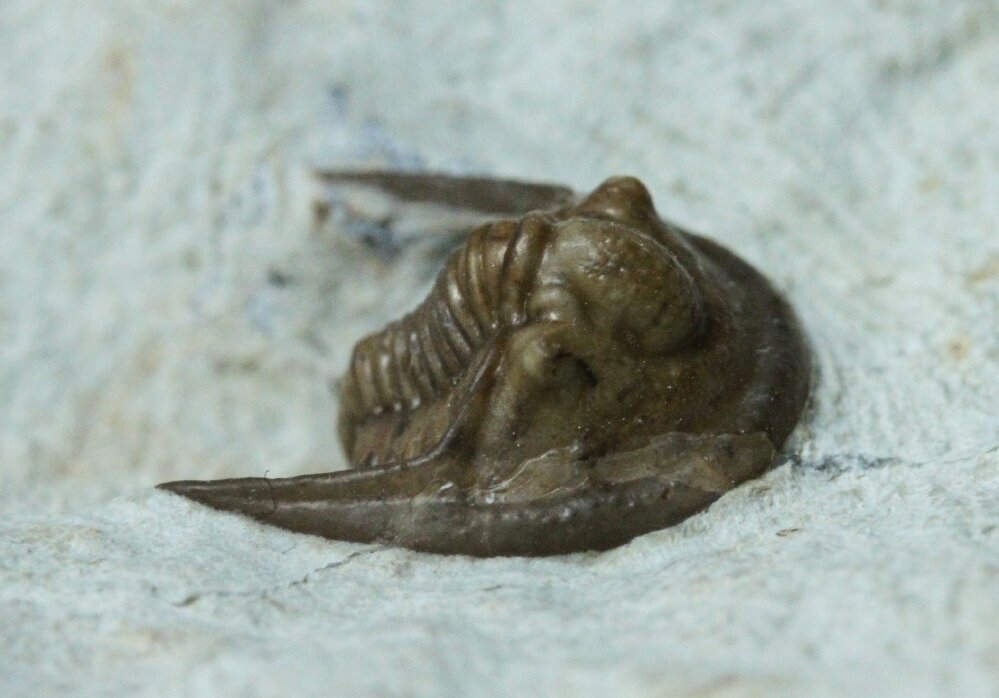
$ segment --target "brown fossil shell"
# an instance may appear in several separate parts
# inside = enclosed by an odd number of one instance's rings
[[[355,470],[280,480],[249,479],[171,483],[161,486],[220,509],[244,513],[274,525],[343,540],[387,542],[426,551],[480,555],[535,555],[608,548],[696,513],[743,480],[762,474],[799,418],[807,396],[810,368],[808,346],[789,306],[757,271],[718,245],[659,219],[646,188],[636,178],[611,178],[583,200],[569,203],[564,189],[550,188],[557,205],[482,225],[449,257],[430,294],[415,310],[358,343],[341,384],[340,438]],[[418,197],[442,176],[379,174],[366,175]],[[460,201],[461,181],[445,177],[448,195]],[[544,188],[530,191],[531,205],[546,198]],[[515,195],[503,207],[518,208]],[[506,196],[517,186],[504,182]]]

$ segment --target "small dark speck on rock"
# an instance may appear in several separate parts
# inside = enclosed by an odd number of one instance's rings
[[[267,277],[267,283],[280,289],[286,287],[293,282],[293,277],[285,272],[275,268],[271,268],[268,272]]]
[[[316,225],[320,226],[326,222],[330,215],[332,209],[330,204],[325,201],[320,201],[313,204],[313,218]]]

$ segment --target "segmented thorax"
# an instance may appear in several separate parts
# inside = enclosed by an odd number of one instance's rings
[[[542,214],[531,214],[518,221],[502,221],[476,229],[450,257],[427,298],[413,311],[374,334],[362,339],[355,347],[348,370],[341,384],[340,437],[354,467],[371,466],[423,456],[440,443],[465,405],[463,401],[473,381],[476,367],[483,361],[498,332],[524,323],[526,300],[552,228],[552,218]]]

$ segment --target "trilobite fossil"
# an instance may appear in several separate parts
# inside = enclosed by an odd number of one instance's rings
[[[413,311],[357,344],[340,388],[339,434],[353,470],[281,479],[250,478],[166,483],[161,487],[221,510],[237,512],[286,529],[349,541],[389,543],[424,551],[476,555],[543,555],[613,547],[643,533],[669,526],[699,511],[739,483],[764,472],[798,420],[807,397],[810,371],[809,347],[789,306],[760,273],[719,245],[660,219],[644,186],[634,178],[611,178],[582,200],[564,188],[442,176],[378,173],[327,175],[331,180],[376,186],[409,201],[435,201],[503,217],[475,228],[449,257],[428,297]]]

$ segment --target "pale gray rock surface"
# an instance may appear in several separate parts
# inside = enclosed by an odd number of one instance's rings
[[[989,0],[753,2],[264,2],[6,0],[0,10],[0,696],[112,695],[717,696],[781,695],[996,696],[999,683],[999,3]],[[353,340],[415,303],[439,257],[423,246],[383,255],[315,216],[310,166],[356,164],[430,168],[560,181],[583,190],[618,172],[645,178],[663,215],[722,242],[758,266],[789,294],[815,344],[821,380],[808,419],[768,477],[732,491],[702,515],[608,553],[535,560],[446,558],[302,537],[208,510],[150,488],[165,479],[311,472],[342,467],[329,380],[343,368]]]

